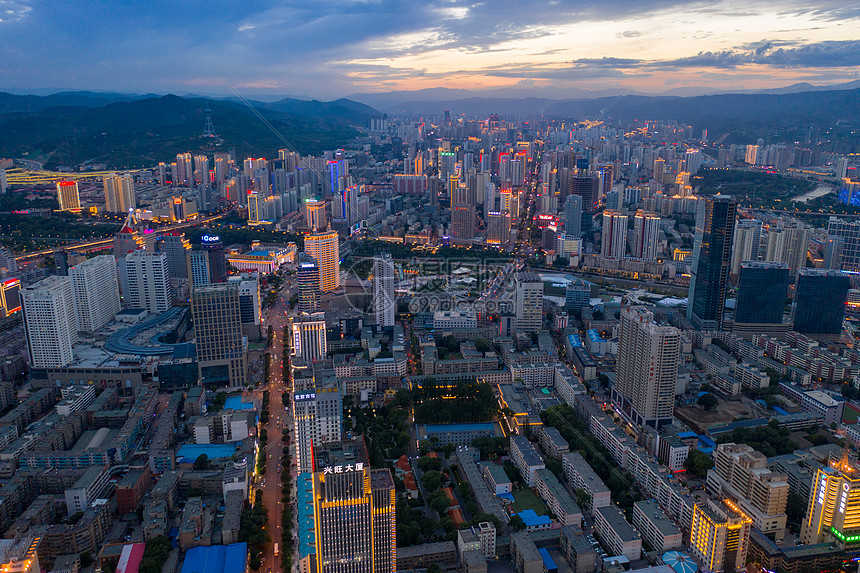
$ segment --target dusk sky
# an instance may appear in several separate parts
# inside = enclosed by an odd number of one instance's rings
[[[59,88],[99,91],[220,94],[230,93],[225,81],[244,94],[302,94],[328,100],[359,92],[379,92],[440,87],[474,89],[517,88],[516,94],[563,96],[565,90],[631,89],[639,92],[658,93],[680,88],[700,87],[712,91],[778,87],[800,82],[827,84],[860,79],[860,5],[842,0],[763,2],[620,1],[581,2],[553,0],[465,2],[460,0],[420,2],[406,0],[246,2],[135,0],[112,1],[0,0],[0,90]]]

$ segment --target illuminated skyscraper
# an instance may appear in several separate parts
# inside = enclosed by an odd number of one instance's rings
[[[516,290],[516,329],[525,332],[538,332],[542,331],[543,313],[543,283],[538,274],[531,271],[517,273],[515,280]]]
[[[736,505],[727,499],[720,503],[708,499],[706,503],[697,503],[694,508],[690,540],[693,554],[704,562],[706,568],[714,573],[733,573],[745,570],[746,557],[749,545],[752,520],[744,515]]]
[[[300,312],[307,313],[311,313],[318,310],[320,301],[319,292],[319,270],[316,261],[309,255],[305,253],[300,253],[299,256],[297,272],[297,282],[299,297],[298,303]]]
[[[624,307],[621,312],[621,326],[619,334],[618,359],[616,381],[612,391],[612,400],[634,424],[659,428],[672,422],[675,395],[674,391],[681,351],[679,331],[673,327],[656,323],[652,312],[640,307]]]
[[[652,261],[657,258],[659,245],[659,230],[661,219],[659,215],[638,211],[634,217],[632,257]]]
[[[188,280],[191,276],[191,263],[190,259],[191,247],[191,243],[185,236],[185,234],[179,231],[173,231],[167,233],[159,238],[156,244],[156,251],[164,253],[167,257],[168,269],[171,279],[175,279]]]
[[[117,264],[113,256],[107,255],[99,255],[69,268],[69,275],[71,279],[75,301],[78,331],[91,333],[100,329],[111,321],[120,310],[120,299],[117,275]]]
[[[789,224],[772,227],[768,232],[768,241],[765,261],[788,263],[792,275],[797,275],[797,269],[806,267],[810,230],[802,224]]]
[[[77,181],[59,181],[56,185],[58,203],[60,211],[73,210],[80,210],[80,201]]]
[[[119,261],[120,274],[123,287],[123,303],[126,308],[145,309],[153,313],[161,313],[171,308],[172,304],[170,293],[170,279],[166,254],[139,250],[127,255]]]
[[[226,253],[219,235],[207,235],[201,236],[201,248],[208,254],[208,266],[209,282],[213,284],[226,282],[227,278],[227,266]]]
[[[328,467],[314,474],[313,488],[317,566],[316,573],[396,573],[396,524],[395,511],[396,495],[390,469],[371,470],[366,463],[359,463]]]
[[[840,460],[817,470],[810,492],[807,512],[801,529],[800,538],[804,544],[815,544],[834,540],[845,549],[853,551],[860,548],[860,470],[855,462],[851,462],[846,455]]]
[[[325,317],[324,313],[315,313],[310,315],[304,314],[291,319],[292,345],[292,354],[310,363],[325,358],[327,354],[326,329]]]
[[[564,227],[565,233],[574,237],[579,237],[581,234],[582,212],[582,197],[578,195],[569,195],[565,200],[564,206],[565,210],[565,216]]]
[[[299,472],[314,472],[314,463],[313,448],[323,443],[339,441],[342,437],[343,411],[341,393],[336,383],[332,384],[325,382],[321,384],[312,383],[306,386],[300,384],[295,389],[293,397],[293,413],[296,438],[297,464]]]
[[[742,219],[737,222],[735,229],[732,253],[731,268],[731,275],[739,275],[742,262],[759,260],[759,253],[762,225],[761,221],[754,219]]]
[[[307,227],[313,232],[317,232],[322,231],[326,228],[327,224],[325,208],[325,203],[326,202],[314,199],[307,199],[304,205],[305,209]]]
[[[396,301],[395,292],[395,267],[390,254],[386,253],[374,258],[373,273],[373,304],[376,323],[380,327],[394,326],[395,322]]]
[[[311,234],[305,237],[305,252],[316,260],[319,270],[319,284],[321,292],[327,292],[337,289],[340,285],[340,268],[339,239],[336,231]]]
[[[713,197],[700,199],[698,203],[695,235],[687,311],[687,317],[695,328],[702,330],[715,330],[720,328],[722,324],[730,265],[737,207],[734,197],[718,195]]]
[[[192,182],[193,178],[193,166],[191,153],[182,153],[176,155],[176,161],[173,175],[174,179],[173,183],[176,187],[181,185],[186,186]]]

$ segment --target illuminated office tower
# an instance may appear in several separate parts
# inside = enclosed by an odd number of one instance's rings
[[[469,240],[474,238],[475,228],[475,208],[474,204],[459,204],[451,207],[451,218],[450,233],[452,237],[464,240]]]
[[[728,499],[720,503],[708,499],[706,503],[698,503],[694,506],[690,542],[694,555],[703,561],[706,569],[714,573],[733,573],[745,570],[746,557],[749,546],[749,538],[751,530],[751,520],[746,516]]]
[[[171,279],[188,280],[191,276],[190,262],[191,244],[190,242],[181,231],[173,231],[167,233],[159,238],[156,243],[156,251],[163,253],[167,256],[168,269]]]
[[[581,236],[582,212],[582,197],[578,195],[569,195],[565,200],[564,206],[565,212],[564,230],[566,234],[576,237]]]
[[[79,331],[89,333],[96,332],[111,321],[121,308],[117,272],[117,264],[113,256],[107,255],[99,255],[69,268],[69,278],[71,279],[76,308],[77,326]]]
[[[327,292],[337,289],[340,285],[340,268],[339,239],[336,231],[311,234],[305,238],[305,252],[316,260],[319,270],[319,286],[321,292]]]
[[[136,208],[136,197],[133,177],[128,174],[122,175],[106,176],[103,181],[104,185],[105,199],[105,211],[113,213],[126,213]]]
[[[256,169],[262,169],[267,167],[267,163],[265,158],[245,158],[243,166],[244,167],[243,172],[247,175],[254,176]]]
[[[305,209],[307,227],[313,232],[318,232],[324,230],[327,226],[325,207],[325,203],[326,202],[314,199],[307,199],[304,205]]]
[[[687,317],[695,328],[701,330],[718,330],[722,325],[731,256],[737,207],[736,199],[729,196],[716,195],[710,198],[703,198],[698,200],[695,235],[687,311]]]
[[[53,276],[20,290],[20,296],[31,368],[40,368],[63,367],[74,361],[73,346],[77,340],[77,324],[74,297],[71,279],[67,277]]]
[[[214,163],[214,183],[219,186],[227,181],[229,170],[229,164],[228,159],[221,157],[216,157]]]
[[[163,162],[159,162],[158,166],[157,179],[159,184],[163,186],[167,184],[168,179],[167,178],[167,164]]]
[[[395,322],[396,301],[395,292],[395,267],[390,254],[386,253],[374,258],[373,271],[373,306],[377,326],[383,327],[394,326]]]
[[[235,284],[239,290],[240,315],[243,335],[247,336],[249,340],[258,341],[261,337],[262,311],[260,297],[260,284],[258,272],[244,272],[239,274],[228,276],[228,284]]]
[[[542,331],[543,313],[543,283],[538,274],[531,271],[518,272],[515,278],[516,296],[516,329],[525,332],[538,332]]]
[[[248,220],[249,224],[256,224],[265,219],[264,206],[264,202],[262,196],[255,191],[248,193],[246,198],[247,202],[248,216]]]
[[[143,251],[136,251],[120,259],[119,266],[123,287],[123,305],[128,308],[145,309],[153,313],[160,313],[169,309],[172,305],[170,293],[170,277],[167,262],[167,256],[163,253],[159,253]]]
[[[840,460],[817,470],[810,492],[807,512],[801,530],[800,539],[803,544],[815,544],[834,540],[846,550],[854,551],[860,548],[860,470],[855,462],[849,461],[846,455]]]
[[[659,240],[659,230],[661,218],[657,215],[652,213],[647,213],[640,210],[635,214],[634,219],[632,257],[652,261],[656,259],[658,254]]]
[[[627,227],[628,215],[614,211],[607,210],[603,212],[603,221],[601,251],[601,255],[606,258],[612,258],[621,259],[625,257],[627,240]]]
[[[641,307],[624,307],[621,312],[616,381],[612,391],[612,400],[631,421],[638,426],[650,426],[658,428],[671,423],[674,409],[674,390],[681,352],[680,331],[673,327],[656,323],[653,313]]]
[[[292,354],[309,363],[326,358],[327,352],[325,313],[315,313],[308,315],[300,315],[291,320],[292,344]]]
[[[56,185],[57,197],[59,206],[59,210],[63,211],[80,209],[80,202],[78,185],[76,181],[59,181]]]
[[[763,155],[762,151],[758,145],[747,145],[746,148],[745,158],[745,162],[750,165],[762,164],[761,156]]]
[[[319,294],[319,270],[316,261],[310,256],[305,253],[300,253],[298,262],[297,273],[296,272],[299,298],[298,303],[299,311],[305,313],[310,313],[319,310],[320,299]]]
[[[662,184],[664,179],[665,171],[665,160],[661,158],[654,159],[653,170],[653,178],[658,184]]]
[[[247,382],[247,339],[243,337],[239,283],[234,282],[193,287],[191,302],[199,376],[202,384],[227,384],[232,387],[243,387]]]
[[[313,472],[314,468],[313,448],[317,445],[341,440],[343,423],[342,399],[340,391],[336,384],[332,385],[319,385],[313,384],[308,387],[296,387],[293,397],[293,405],[294,425],[296,437],[297,463],[299,472]]]
[[[191,153],[180,153],[182,154],[177,154],[176,159],[173,184],[176,186],[181,185],[189,185],[193,177],[193,170],[192,157]]]
[[[488,245],[503,246],[507,244],[509,240],[511,227],[511,215],[507,212],[489,212],[487,216],[487,238],[486,240]]]
[[[189,261],[190,259],[190,276],[192,286],[201,286],[210,284],[209,265],[209,256],[207,252],[201,249],[195,249],[190,252]]]
[[[213,284],[226,282],[227,278],[227,266],[226,253],[219,235],[203,235],[201,238],[201,248],[208,254],[208,266],[209,282]]]
[[[736,223],[733,243],[731,265],[731,275],[739,275],[742,262],[758,260],[761,238],[762,222],[755,219],[741,219]]]
[[[396,540],[395,513],[396,495],[390,469],[371,470],[366,463],[358,462],[315,473],[313,477],[314,514],[317,564],[316,573],[396,573]]]
[[[811,269],[803,268],[799,270],[795,291],[795,297],[793,313],[793,326],[795,331],[807,334],[836,335],[841,333],[850,281],[848,275],[839,271],[820,269]]]

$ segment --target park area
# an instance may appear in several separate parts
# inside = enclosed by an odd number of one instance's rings
[[[515,502],[509,506],[514,513],[519,513],[525,510],[530,509],[534,510],[537,515],[546,515],[547,511],[543,502],[537,494],[532,489],[520,489],[513,492]]]

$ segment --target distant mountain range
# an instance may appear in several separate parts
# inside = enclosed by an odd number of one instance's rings
[[[159,161],[171,161],[179,151],[210,152],[235,148],[239,156],[274,156],[279,148],[289,147],[306,154],[314,154],[340,146],[360,133],[356,128],[380,113],[367,105],[343,99],[330,102],[310,100],[286,99],[267,103],[151,95],[115,94],[88,92],[62,92],[45,96],[0,94],[0,157],[27,157],[44,163],[48,166],[105,163],[111,168],[128,168],[153,165]],[[202,137],[208,108],[220,141]]]

